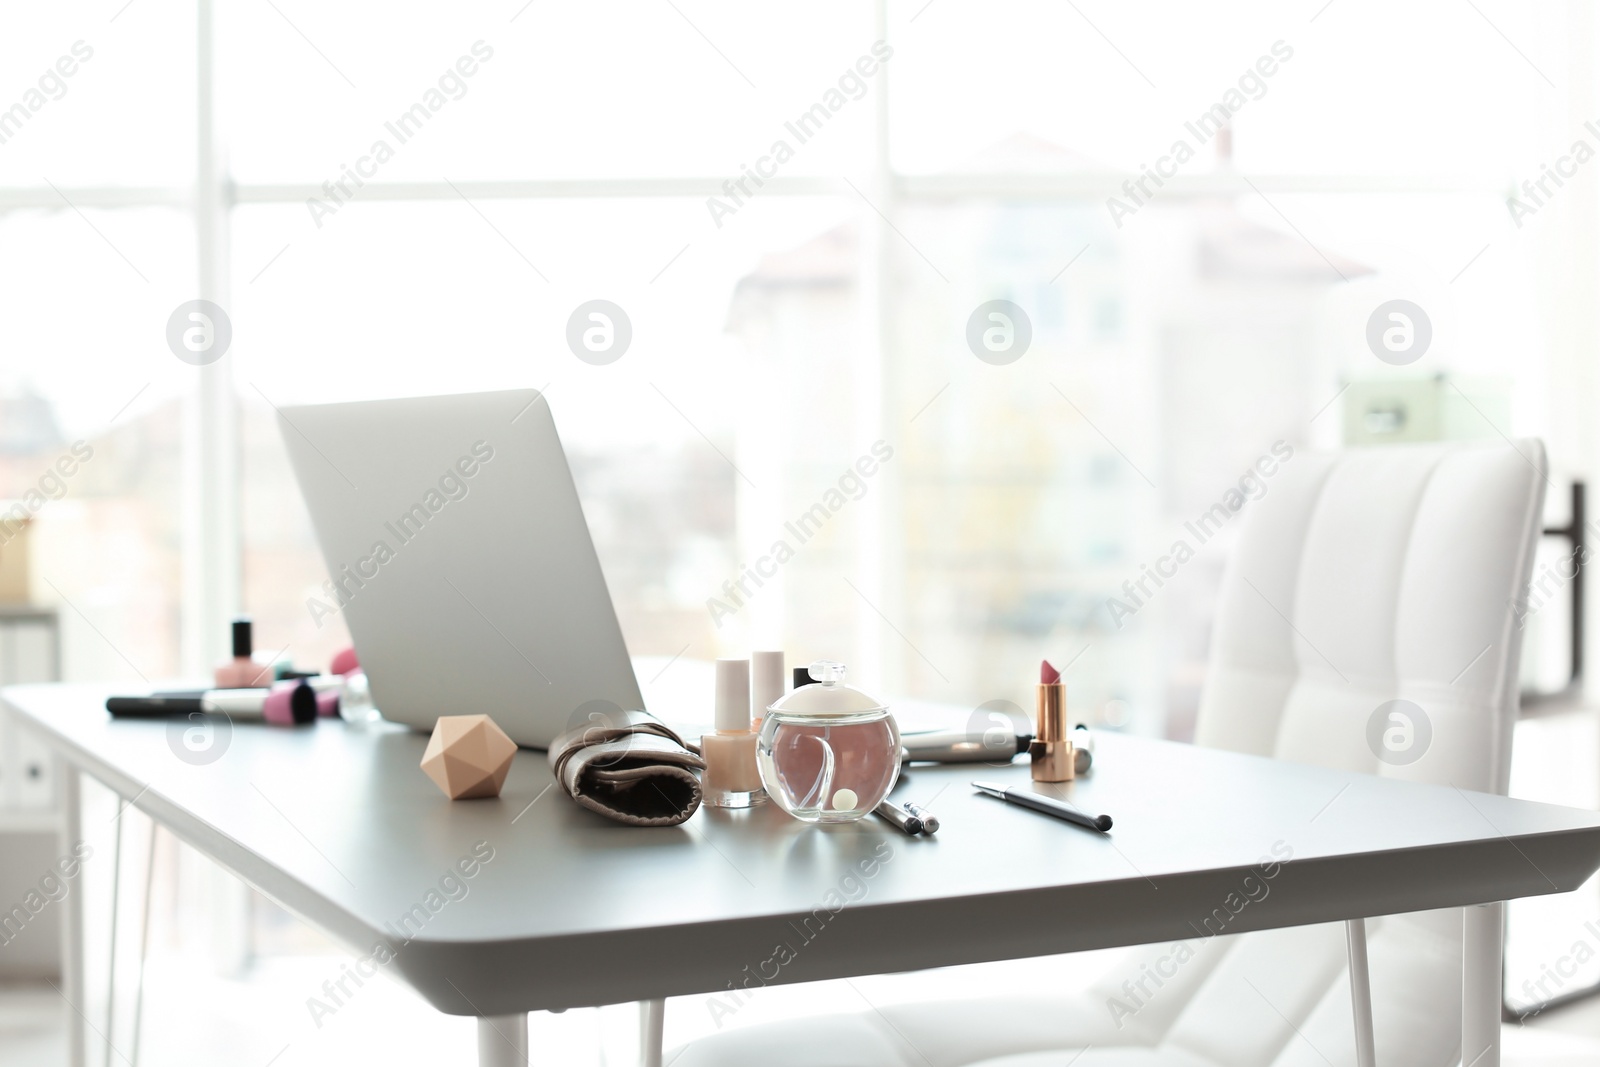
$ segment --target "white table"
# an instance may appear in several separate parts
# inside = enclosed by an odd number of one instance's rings
[[[524,1063],[528,1012],[639,1001],[657,1027],[663,997],[723,990],[835,899],[853,897],[771,982],[799,982],[1192,938],[1195,918],[1209,914],[1275,849],[1291,851],[1268,896],[1231,920],[1228,933],[1458,906],[1467,907],[1464,1045],[1476,1067],[1498,1065],[1503,900],[1577,889],[1600,865],[1600,814],[1119,735],[1102,735],[1094,774],[1062,789],[1075,804],[1115,817],[1113,833],[1101,836],[973,794],[967,783],[976,776],[1026,784],[1028,768],[915,768],[914,787],[942,816],[937,837],[906,838],[878,819],[828,828],[804,826],[770,806],[743,814],[704,810],[678,829],[633,829],[610,823],[573,805],[555,789],[542,752],[519,753],[500,799],[450,803],[417,767],[427,738],[398,728],[353,729],[334,719],[298,730],[237,723],[222,758],[200,766],[176,757],[163,721],[112,721],[103,710],[105,687],[45,685],[6,688],[4,702],[74,769],[103,783],[191,846],[364,956],[378,944],[397,945],[390,967],[441,1012],[479,1017],[481,1064]],[[477,855],[463,898],[417,915],[443,874]],[[1358,1035],[1364,1020],[1364,938],[1359,920],[1350,925]],[[81,941],[70,943],[67,996],[81,998]],[[80,894],[68,895],[68,938],[81,938]],[[76,775],[66,775],[69,817],[76,817]]]

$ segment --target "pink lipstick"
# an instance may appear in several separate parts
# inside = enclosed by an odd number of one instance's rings
[[[1032,764],[1032,780],[1044,782],[1064,782],[1074,779],[1074,759],[1067,719],[1065,688],[1060,679],[1060,672],[1046,660],[1041,663],[1040,678],[1036,698],[1036,725],[1035,736],[1029,747]]]

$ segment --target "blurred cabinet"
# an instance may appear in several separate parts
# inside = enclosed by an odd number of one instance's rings
[[[60,848],[57,770],[47,748],[16,725],[9,713],[0,713],[0,911],[7,911],[22,901],[56,860]],[[59,680],[61,668],[59,620],[55,609],[21,604],[0,604],[0,685]],[[46,908],[0,954],[0,981],[44,977],[60,973],[59,909]]]
[[[0,686],[60,680],[60,634],[58,617],[55,609],[26,605],[0,605]],[[56,785],[48,749],[16,727],[9,715],[0,717],[0,826],[5,826],[6,816],[19,810],[55,809]]]

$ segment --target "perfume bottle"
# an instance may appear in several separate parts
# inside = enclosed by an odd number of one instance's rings
[[[811,684],[798,687],[766,710],[757,744],[757,756],[761,777],[769,796],[788,813],[805,822],[846,822],[864,818],[887,796],[898,776],[900,765],[900,737],[893,717],[887,707],[861,690],[843,683],[844,664],[818,660],[807,669]]]
[[[740,659],[720,659],[716,661],[715,730],[702,736],[700,745],[705,768],[701,776],[703,803],[709,807],[746,808],[766,801],[755,757],[757,735],[751,730],[750,661]]]

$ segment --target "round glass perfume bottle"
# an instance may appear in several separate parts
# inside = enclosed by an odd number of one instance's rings
[[[808,822],[845,822],[857,820],[871,812],[887,795],[897,779],[900,765],[900,738],[893,716],[885,705],[857,688],[843,684],[844,664],[818,660],[808,670],[816,684],[801,686],[766,708],[757,742],[757,763],[769,798],[796,818]]]

